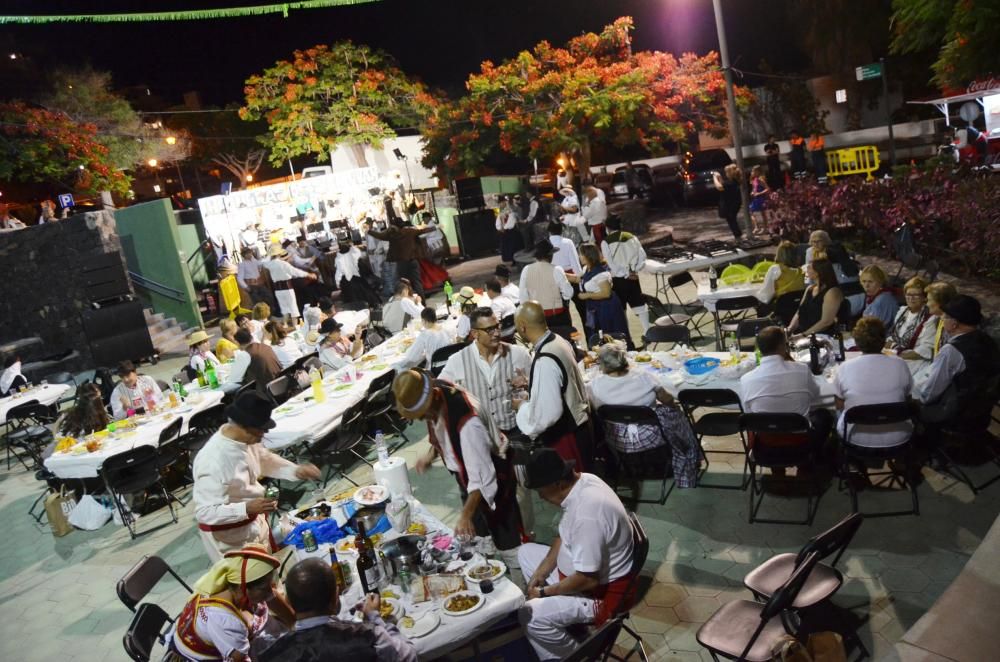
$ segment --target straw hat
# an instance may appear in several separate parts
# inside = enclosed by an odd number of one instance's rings
[[[567,186],[565,186],[559,189],[559,193],[564,194],[576,195],[576,194],[575,190],[571,187]]]
[[[188,346],[194,346],[203,342],[210,340],[210,336],[203,330],[198,330],[193,333],[188,339]]]
[[[430,377],[424,372],[416,370],[406,370],[395,377],[393,384],[393,392],[396,399],[397,410],[401,416],[410,420],[421,419],[432,405],[434,400],[434,388]]]
[[[477,300],[478,296],[475,291],[471,286],[463,286],[455,297],[462,303],[468,303]]]
[[[268,257],[273,258],[277,257],[279,258],[287,256],[287,251],[281,246],[277,244],[272,244],[268,250]]]

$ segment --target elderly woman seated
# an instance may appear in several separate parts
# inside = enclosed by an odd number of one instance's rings
[[[909,360],[932,360],[934,352],[934,342],[938,321],[937,317],[930,312],[927,302],[926,290],[929,285],[920,277],[913,277],[904,285],[905,306],[900,307],[889,330],[886,347],[896,352],[901,358]]]
[[[958,294],[957,289],[950,283],[939,281],[929,284],[925,290],[929,312],[936,319],[931,358],[936,357],[942,347],[949,341],[944,328],[943,310]]]
[[[899,305],[891,289],[887,285],[887,277],[883,270],[876,265],[869,265],[860,272],[860,282],[865,294],[865,303],[862,312],[863,317],[875,317],[881,320],[886,327],[891,326],[895,318]]]
[[[590,384],[590,401],[595,410],[604,405],[640,406],[653,408],[659,418],[660,426],[646,425],[627,425],[609,422],[604,424],[605,442],[622,455],[622,461],[627,466],[637,468],[650,464],[646,452],[661,449],[656,455],[664,452],[669,444],[672,460],[675,484],[679,487],[695,487],[699,462],[697,441],[684,414],[675,406],[673,397],[645,370],[630,371],[625,350],[618,345],[608,344],[597,350],[601,373]],[[643,453],[630,460],[629,455]]]

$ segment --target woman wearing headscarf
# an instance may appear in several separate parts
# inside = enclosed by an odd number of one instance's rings
[[[279,560],[257,545],[249,545],[241,549],[228,552],[207,571],[194,585],[194,592],[176,621],[167,641],[169,652],[164,659],[174,662],[185,660],[217,660],[231,662],[244,662],[251,659],[251,647],[257,653],[272,643],[278,633],[294,623],[294,614],[281,595],[274,592],[274,574],[280,564]],[[269,606],[280,623],[275,623],[270,617]]]

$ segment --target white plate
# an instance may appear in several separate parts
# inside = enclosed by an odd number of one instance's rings
[[[405,628],[400,622],[399,628],[402,633],[409,638],[419,638],[425,636],[436,629],[440,623],[440,617],[436,611],[426,611],[423,615],[418,617],[410,616],[414,621],[414,626],[411,628]]]
[[[383,503],[389,496],[389,489],[383,486],[374,484],[362,487],[355,492],[353,497],[354,501],[360,505],[367,506],[373,506]],[[373,494],[379,495],[377,498],[371,497],[366,498],[362,496],[362,491],[371,490]]]
[[[485,602],[485,596],[479,593],[468,591],[462,591],[449,595],[441,600],[441,608],[443,613],[452,616],[462,616],[473,612],[481,608]],[[460,596],[467,596],[474,597],[478,600],[473,607],[465,610],[456,612],[446,609],[446,605],[453,599]]]
[[[489,560],[488,562],[492,567],[500,569],[498,570],[500,571],[491,577],[487,578],[493,581],[500,579],[508,571],[506,566],[501,560]],[[480,562],[476,563],[470,563],[463,573],[468,581],[478,584],[478,583],[483,580],[474,578],[471,573],[473,569],[483,566],[486,563]]]

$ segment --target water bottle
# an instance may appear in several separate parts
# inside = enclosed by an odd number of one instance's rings
[[[714,265],[710,265],[708,272],[710,290],[715,291],[718,284],[717,273],[714,267]]]
[[[312,390],[312,394],[314,399],[317,403],[321,403],[325,402],[325,392],[323,388],[321,374],[315,367],[310,370],[309,374]]]
[[[809,363],[812,374],[817,375],[822,374],[822,369],[819,362],[820,346],[814,333],[810,337],[809,352],[810,358]]]
[[[375,443],[379,464],[384,467],[389,464],[389,455],[387,446],[385,442],[383,432],[380,430],[376,430],[375,435]]]
[[[734,362],[738,362],[741,358],[741,353],[739,344],[736,333],[731,333],[729,337],[728,350],[729,348],[730,357]]]

